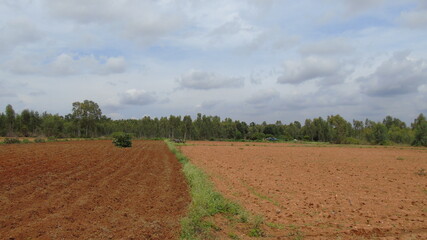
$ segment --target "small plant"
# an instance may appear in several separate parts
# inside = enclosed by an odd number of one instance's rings
[[[228,235],[231,239],[235,239],[236,240],[240,239],[238,235],[234,233],[229,233]]]
[[[417,175],[422,176],[427,176],[427,173],[425,169],[423,168],[419,169],[416,173]]]
[[[32,142],[28,139],[24,139],[23,138],[22,143],[30,143]]]
[[[123,132],[117,132],[115,133],[114,133],[112,137],[113,137],[113,144],[118,147],[127,148],[125,147],[130,147],[132,146],[132,142],[131,139],[132,139],[131,135]]]
[[[6,144],[18,144],[22,142],[17,138],[5,138],[3,142]]]
[[[45,139],[41,138],[37,138],[33,141],[36,143],[44,143],[47,141]]]
[[[398,157],[395,159],[400,160],[404,160],[404,158],[402,157]]]
[[[261,237],[265,236],[265,234],[263,230],[262,231],[261,226],[263,223],[263,218],[257,215],[253,221],[253,228],[251,229],[250,230],[248,234],[251,237]]]

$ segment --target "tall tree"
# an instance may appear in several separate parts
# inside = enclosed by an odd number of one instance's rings
[[[21,113],[21,119],[20,117],[21,123],[21,129],[20,129],[22,134],[26,137],[30,136],[29,135],[31,122],[31,115],[29,110],[28,109],[24,109]]]
[[[415,139],[413,143],[413,145],[420,146],[427,146],[427,121],[424,115],[421,113],[415,120],[413,124],[412,125],[413,130],[414,128],[415,134]]]
[[[97,103],[89,100],[85,100],[82,102],[75,102],[71,105],[73,106],[72,111],[72,115],[78,127],[78,134],[79,138],[80,136],[82,128],[85,132],[85,136],[88,137],[90,132],[92,136],[96,134],[96,124],[101,118],[102,112]]]
[[[348,133],[351,129],[351,124],[349,123],[343,118],[339,115],[331,115],[333,116],[328,116],[328,122],[331,126],[332,128],[332,140],[333,142],[338,144],[343,143],[345,139],[348,135]]]
[[[15,119],[15,112],[12,106],[13,105],[8,104],[6,107],[5,114],[6,112],[6,124],[7,134],[8,136],[12,136],[14,131]]]

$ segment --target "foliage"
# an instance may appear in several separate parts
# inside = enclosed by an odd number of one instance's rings
[[[325,118],[320,117],[312,119],[306,119],[302,124],[297,121],[286,124],[280,121],[270,124],[264,122],[260,124],[252,122],[248,124],[243,121],[233,120],[229,118],[222,119],[218,116],[209,116],[198,113],[194,120],[190,115],[155,118],[147,116],[140,119],[130,119],[112,120],[103,115],[97,103],[89,100],[85,100],[81,102],[74,102],[71,113],[64,116],[44,112],[40,114],[36,111],[25,109],[20,113],[16,113],[11,105],[7,105],[4,113],[0,113],[0,136],[9,137],[35,137],[42,136],[60,138],[92,138],[104,136],[109,136],[114,132],[125,132],[134,134],[135,138],[155,139],[218,140],[261,141],[267,137],[271,137],[286,141],[303,140],[314,142],[330,142],[338,144],[363,144],[367,143],[376,144],[412,144],[418,146],[427,146],[427,132],[426,119],[422,113],[410,127],[400,120],[389,115],[378,123],[367,119],[365,121],[353,120],[351,124],[339,115],[332,115]]]
[[[416,118],[412,126],[415,132],[415,138],[413,144],[413,145],[420,146],[427,146],[427,121],[423,114],[420,114],[417,119]]]
[[[364,144],[365,143],[361,140],[353,137],[348,137],[344,139],[343,144],[347,144],[356,145]]]
[[[33,141],[36,143],[44,143],[47,141],[43,138],[37,138]]]
[[[384,124],[380,123],[376,123],[373,127],[373,131],[374,141],[373,143],[381,145],[387,145],[388,137],[388,133],[387,128]]]
[[[132,145],[132,140],[131,142],[132,137],[130,134],[122,132],[117,132],[112,134],[113,140],[113,144],[118,147],[123,147],[123,148],[127,147],[131,147]]]
[[[3,141],[4,144],[18,144],[22,142],[17,138],[5,138]]]
[[[71,117],[77,126],[77,132],[80,138],[81,130],[85,130],[84,131],[86,137],[92,136],[92,137],[96,135],[97,128],[96,127],[96,122],[102,118],[102,112],[97,103],[89,100],[86,100],[82,102],[75,102],[71,105],[73,106],[72,111]]]

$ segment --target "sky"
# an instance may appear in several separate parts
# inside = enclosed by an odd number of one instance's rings
[[[72,112],[72,102],[90,100],[98,103],[104,114],[113,119],[190,115],[194,117],[198,113],[251,122],[275,123],[278,119],[284,123],[338,114],[350,121],[354,119],[380,121],[389,114],[409,123],[421,113],[427,114],[427,1],[419,0],[206,0],[0,0],[0,111],[4,111],[7,104],[11,104],[17,112],[27,109],[64,115]]]

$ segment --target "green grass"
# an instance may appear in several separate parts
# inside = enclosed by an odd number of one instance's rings
[[[189,207],[188,214],[181,222],[181,239],[189,240],[196,239],[210,239],[214,238],[213,231],[218,231],[219,229],[213,223],[209,221],[209,217],[219,214],[223,215],[228,221],[233,222],[246,223],[251,226],[249,234],[260,236],[262,236],[263,233],[261,229],[262,220],[258,218],[251,220],[252,218],[241,206],[225,198],[215,190],[207,175],[200,169],[191,163],[180,151],[176,149],[175,145],[169,141],[165,141],[169,148],[175,155],[179,161],[183,166],[183,172],[186,178],[190,188],[190,192],[192,200]]]
[[[282,224],[271,222],[266,222],[266,225],[271,228],[278,229],[283,229],[286,227]]]
[[[256,196],[261,199],[266,200],[271,203],[280,208],[282,207],[279,203],[270,197],[266,195],[264,195],[255,190],[256,189],[249,185],[244,182],[241,183],[250,191],[250,192]]]

